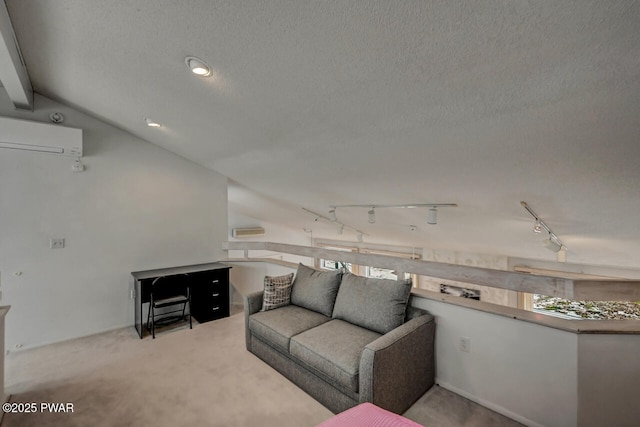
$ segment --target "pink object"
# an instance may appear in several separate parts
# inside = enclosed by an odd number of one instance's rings
[[[367,402],[356,406],[338,414],[315,427],[425,427],[400,415],[388,411]]]

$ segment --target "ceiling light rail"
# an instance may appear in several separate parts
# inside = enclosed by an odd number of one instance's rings
[[[449,203],[425,203],[423,204],[365,204],[331,205],[330,207],[334,209],[341,208],[405,208],[410,209],[414,208],[431,207],[429,208],[450,207],[457,207],[457,204]]]
[[[536,222],[532,230],[536,233],[540,233],[543,229],[546,230],[550,238],[544,242],[545,247],[550,250],[554,252],[559,252],[561,249],[566,251],[567,247],[551,229],[537,214],[525,201],[521,201],[521,204],[529,213],[536,221]]]
[[[356,233],[357,238],[359,242],[362,242],[363,236],[367,236],[369,235],[360,230],[348,225],[338,221],[335,215],[335,210],[330,211],[330,217],[325,216],[321,214],[315,212],[309,209],[302,207],[304,211],[315,216],[316,217],[315,222],[321,219],[328,222],[336,224],[338,232],[338,234],[342,234],[344,229],[349,229]]]
[[[401,208],[405,209],[424,208],[429,208],[427,216],[427,223],[433,225],[437,224],[437,209],[445,207],[456,207],[459,205],[452,203],[416,203],[412,204],[358,204],[336,205],[330,205],[331,210],[329,211],[332,219],[336,216],[335,212],[337,208],[368,208],[368,222],[372,224],[376,222],[375,210],[379,208]]]

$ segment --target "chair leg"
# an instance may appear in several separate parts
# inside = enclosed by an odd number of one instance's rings
[[[192,329],[192,324],[191,307],[191,302],[190,297],[188,301],[189,307],[189,321],[190,329]]]
[[[148,315],[146,325],[148,331],[150,328],[150,321],[151,307],[151,303],[149,303],[148,311]]]
[[[152,336],[154,340],[155,338],[155,310],[152,306],[151,326],[152,324]]]

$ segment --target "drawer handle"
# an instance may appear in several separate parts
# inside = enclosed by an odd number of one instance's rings
[[[219,280],[217,279],[215,280],[213,280],[212,283],[215,283],[213,284],[218,283],[219,283]]]
[[[217,293],[213,293],[212,296],[215,297],[219,296],[221,294]]]
[[[215,311],[219,310],[221,308],[219,307],[213,307],[212,310]]]

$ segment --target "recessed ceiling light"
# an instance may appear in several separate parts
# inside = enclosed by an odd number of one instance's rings
[[[149,118],[145,118],[145,123],[150,127],[160,127],[160,124],[156,122]]]
[[[185,57],[185,63],[190,70],[195,74],[199,76],[205,77],[211,75],[211,70],[209,66],[202,60],[198,58],[194,57]]]

